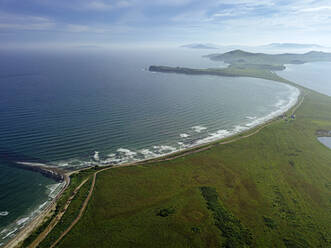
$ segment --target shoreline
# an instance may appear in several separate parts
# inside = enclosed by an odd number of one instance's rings
[[[61,183],[62,182],[65,180],[65,173],[61,168],[57,168],[54,166],[49,166],[45,164],[38,163],[22,162],[16,162],[16,167],[23,169],[32,171],[37,172],[41,174],[46,177],[50,178],[56,181]]]
[[[279,83],[283,83],[299,91],[294,104],[285,110],[274,116],[256,125],[247,127],[247,129],[233,133],[228,136],[219,138],[199,144],[195,145],[158,156],[141,160],[126,162],[118,164],[99,164],[98,166],[110,169],[113,168],[125,167],[138,165],[146,163],[161,162],[170,160],[187,155],[209,149],[214,145],[219,143],[224,144],[240,139],[242,134],[246,136],[241,137],[246,138],[258,132],[265,127],[278,120],[288,113],[293,114],[302,103],[304,99],[303,87],[279,81],[270,80]],[[61,179],[65,184],[56,196],[52,200],[47,207],[29,221],[15,236],[2,246],[4,248],[14,248],[27,238],[36,228],[42,224],[44,220],[49,214],[55,206],[57,201],[70,184],[70,175],[74,173],[79,173],[80,171],[89,169],[95,166],[95,165],[77,169],[70,171],[65,171],[59,168],[52,166],[48,166],[44,164],[22,162],[18,162],[18,167],[40,173],[45,176],[56,180],[55,178]]]
[[[62,182],[66,182],[62,188],[47,206],[39,213],[33,217],[31,219],[25,226],[16,233],[14,237],[4,244],[3,248],[9,248],[9,247],[13,248],[18,246],[22,242],[37,228],[43,223],[45,218],[49,215],[55,206],[57,201],[70,184],[70,176],[71,172],[66,172],[62,170],[54,170],[63,178]],[[48,167],[42,164],[34,165],[28,164],[30,163],[18,162],[24,165],[20,168],[34,171],[40,173],[45,176],[50,177],[40,171],[40,169],[47,171],[53,171],[54,167]],[[39,170],[36,170],[37,166]]]

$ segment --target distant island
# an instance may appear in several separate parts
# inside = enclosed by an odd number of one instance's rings
[[[311,44],[293,43],[272,43],[265,46],[264,47],[272,49],[314,49],[318,48],[319,49],[324,48],[323,46],[316,44]]]
[[[327,53],[319,51],[312,51],[302,54],[289,53],[277,54],[253,53],[248,52],[240,50],[234,50],[229,52],[221,54],[212,54],[204,56],[212,60],[219,61],[223,61],[226,63],[233,65],[273,65],[296,64],[302,64],[310,62],[325,61],[331,61],[331,53]]]
[[[239,76],[244,77],[254,77],[290,83],[288,81],[278,76],[274,71],[280,71],[286,69],[285,64],[302,64],[310,62],[325,61],[331,61],[331,53],[319,52],[313,51],[302,54],[293,54],[289,53],[279,54],[252,53],[240,50],[234,50],[229,52],[221,54],[212,54],[203,56],[215,61],[222,61],[230,65],[225,68],[214,68],[196,69],[181,67],[159,66],[153,65],[149,67],[149,71],[155,72],[176,73],[196,75],[211,75],[237,77]]]
[[[315,136],[331,136],[331,98],[327,96],[300,86],[278,76],[274,71],[283,69],[287,63],[303,63],[317,61],[330,61],[330,53],[312,52],[304,54],[281,54],[277,55],[257,54],[236,50],[228,53],[209,55],[212,59],[226,61],[230,65],[226,68],[194,69],[181,67],[151,66],[149,71],[194,74],[205,74],[225,76],[246,76],[269,79],[297,86],[301,93],[296,105],[276,118],[259,126],[231,137],[151,160],[119,165],[96,166],[65,175],[69,183],[50,209],[44,212],[32,227],[25,228],[5,247],[38,247],[42,248],[55,247],[61,248],[72,247],[196,247],[238,247],[242,248],[255,247],[331,247],[330,213],[331,179],[331,151],[319,143]]]
[[[180,46],[182,48],[200,49],[217,49],[219,48],[215,45],[213,44],[209,44],[195,43],[191,43],[193,44],[188,44]]]

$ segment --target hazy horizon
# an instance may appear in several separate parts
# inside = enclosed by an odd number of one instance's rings
[[[247,0],[223,1],[213,0],[206,1],[186,0],[151,1],[129,0],[111,1],[107,0],[43,1],[38,0],[16,1],[0,0],[0,48],[54,48],[83,46],[122,47],[136,46],[141,47],[174,47],[191,43],[214,43],[219,45],[256,46],[272,43],[285,43],[316,44],[328,47],[331,41],[330,31],[331,23],[331,6],[329,2],[324,0],[280,1],[270,0],[257,1]]]

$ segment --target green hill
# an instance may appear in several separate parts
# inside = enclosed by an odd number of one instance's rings
[[[229,52],[221,54],[212,54],[205,56],[211,59],[217,61],[224,61],[224,62],[232,65],[235,64],[261,64],[274,65],[295,64],[301,64],[309,62],[326,61],[331,61],[331,53],[312,51],[307,53],[301,54],[293,54],[289,53],[279,54],[252,53],[240,50],[234,50]]]

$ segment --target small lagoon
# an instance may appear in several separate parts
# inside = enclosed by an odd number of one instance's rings
[[[331,137],[318,137],[318,140],[323,144],[331,149]]]

